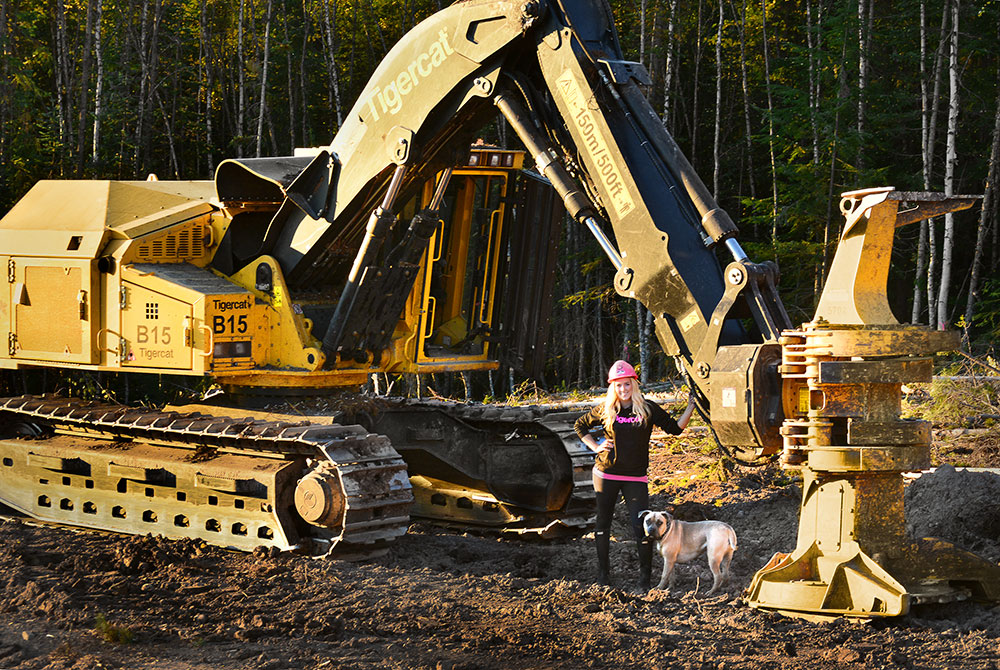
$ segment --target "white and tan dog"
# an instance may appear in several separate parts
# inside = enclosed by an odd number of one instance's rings
[[[675,519],[669,512],[655,512],[647,510],[639,513],[645,534],[655,541],[657,550],[663,558],[663,573],[657,589],[663,589],[669,580],[671,588],[674,582],[673,570],[676,563],[686,563],[694,559],[702,553],[706,553],[714,579],[712,587],[708,594],[713,594],[728,577],[733,553],[737,547],[737,537],[733,528],[724,522],[716,521],[686,522]]]

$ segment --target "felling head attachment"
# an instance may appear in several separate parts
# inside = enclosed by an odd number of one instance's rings
[[[934,353],[957,348],[959,333],[899,324],[891,313],[885,293],[895,227],[971,206],[978,197],[904,192],[883,188],[844,193],[845,229],[813,322],[781,334],[781,372],[785,420],[781,428],[784,466],[802,471],[803,492],[796,549],[756,573],[750,588],[749,605],[809,618],[840,616],[889,616],[906,614],[912,604],[967,599],[1000,600],[1000,567],[944,542],[910,539],[905,530],[902,473],[930,466],[930,423],[901,418],[901,384],[932,381]]]

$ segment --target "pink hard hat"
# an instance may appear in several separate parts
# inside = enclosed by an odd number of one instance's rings
[[[631,378],[639,379],[638,378],[632,365],[623,360],[617,360],[611,367],[608,374],[608,382],[609,384],[620,379]]]

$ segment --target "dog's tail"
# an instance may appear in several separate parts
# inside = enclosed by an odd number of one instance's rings
[[[738,548],[737,543],[737,536],[734,530],[730,526],[728,534],[728,542],[733,551],[734,551]]]

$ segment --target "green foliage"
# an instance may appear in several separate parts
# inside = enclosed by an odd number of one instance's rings
[[[973,318],[973,326],[980,330],[983,338],[989,341],[995,341],[1000,335],[1000,279],[990,277],[986,279],[981,286],[979,298]]]
[[[287,155],[296,147],[328,144],[385,54],[411,27],[443,6],[441,1],[272,0],[272,17],[267,17],[268,0],[166,0],[156,3],[103,0],[101,17],[88,36],[88,0],[65,0],[65,34],[52,2],[10,1],[0,33],[0,214],[13,205],[38,179],[68,177],[135,179],[154,172],[164,178],[205,179],[224,157],[253,155],[258,147],[257,121],[263,111],[262,154]],[[836,204],[842,191],[889,184],[901,189],[922,189],[921,84],[928,85],[943,5],[927,3],[928,56],[920,67],[920,3],[914,0],[874,5],[867,86],[861,96],[857,3],[812,3],[808,18],[805,2],[724,3],[720,36],[717,3],[612,2],[611,7],[626,59],[643,60],[652,79],[647,98],[709,186],[716,168],[715,141],[718,132],[718,200],[741,228],[740,239],[754,261],[776,260],[781,270],[781,294],[794,323],[810,318],[843,221]],[[600,366],[624,353],[638,360],[633,305],[613,293],[607,260],[583,230],[565,243],[553,321],[566,321],[553,331],[580,350],[554,346],[551,383],[599,382]],[[982,192],[992,136],[999,44],[1000,2],[982,0],[961,5],[961,87],[955,192]],[[893,269],[888,289],[894,307],[906,306],[913,291],[916,234],[898,234]],[[1000,281],[990,278],[982,289],[973,329],[991,338],[1000,333]],[[947,80],[939,99],[930,188],[943,189]],[[962,289],[976,226],[957,226],[953,297]],[[107,391],[86,381],[67,380],[82,393],[100,397]],[[650,367],[665,375],[672,368],[656,350]],[[499,139],[502,126],[492,125],[483,134]],[[721,43],[722,61],[716,76],[715,46]],[[991,262],[984,276],[997,274]]]
[[[103,613],[98,613],[95,622],[95,630],[104,641],[116,645],[123,645],[133,643],[134,635],[132,630],[127,627],[110,623]]]

